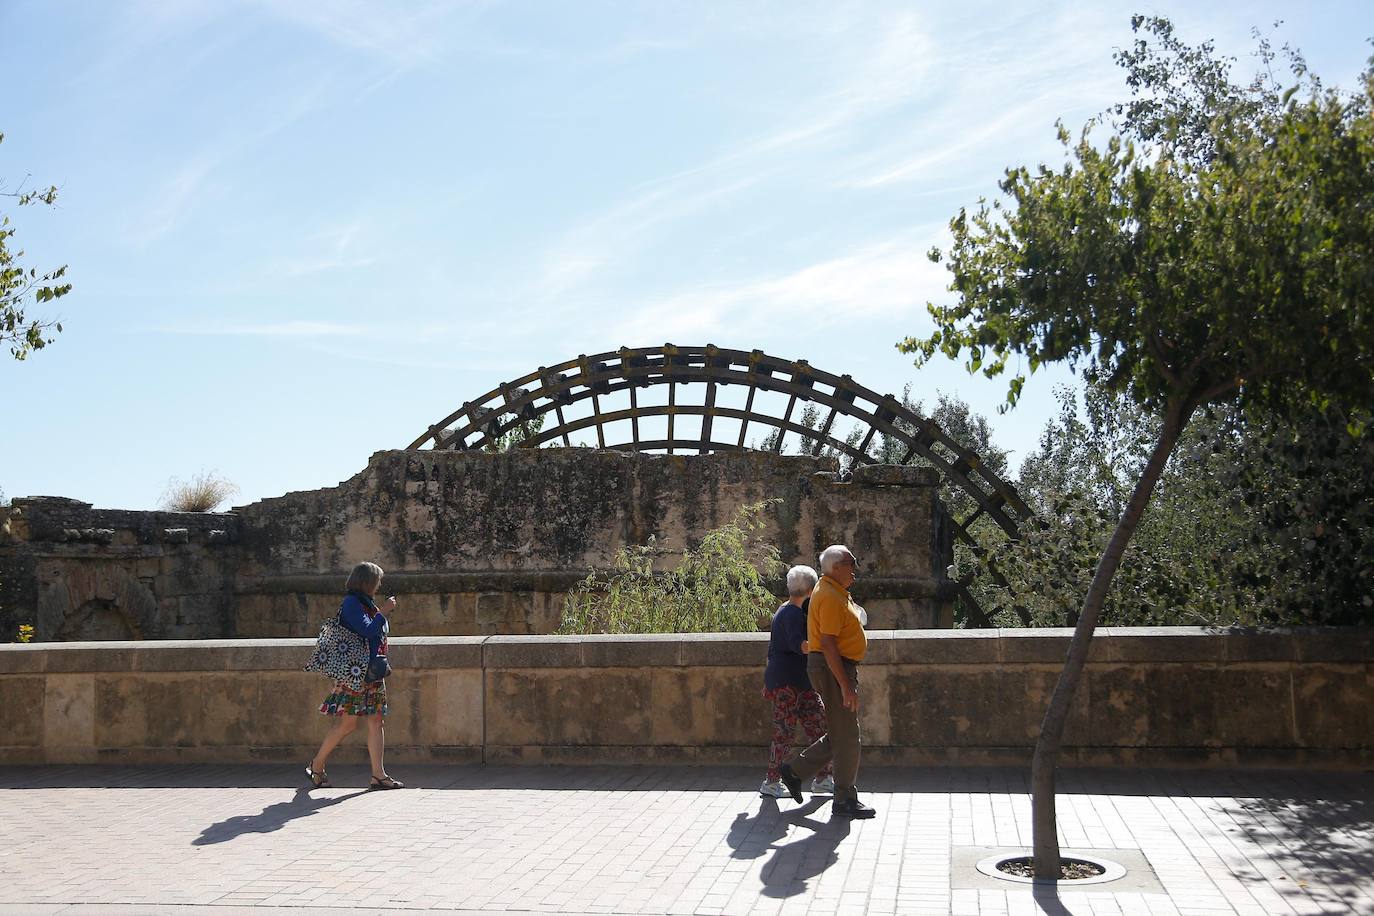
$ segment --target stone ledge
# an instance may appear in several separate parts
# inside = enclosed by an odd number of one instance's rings
[[[389,641],[397,668],[594,668],[762,666],[766,657],[767,633],[708,633],[625,635],[396,637]],[[1147,663],[1212,666],[1328,662],[1360,665],[1374,662],[1374,628],[1312,628],[1256,631],[1182,627],[1178,628],[1104,628],[1090,646],[1089,664]],[[50,643],[0,645],[0,674],[167,671],[299,670],[314,644],[314,638],[281,638]],[[870,630],[867,665],[981,666],[1005,664],[1062,665],[1072,633],[1066,629],[1024,630]]]

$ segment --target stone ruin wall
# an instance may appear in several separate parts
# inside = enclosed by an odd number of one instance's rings
[[[565,593],[593,567],[605,566],[620,547],[645,543],[651,534],[664,546],[676,550],[730,519],[745,503],[772,498],[765,537],[778,548],[785,563],[814,563],[819,549],[832,542],[850,543],[861,562],[861,578],[854,591],[876,629],[950,627],[953,595],[944,574],[953,550],[934,470],[891,466],[860,468],[849,482],[838,480],[833,463],[820,459],[747,452],[678,457],[583,449],[547,449],[494,454],[439,451],[388,451],[375,454],[361,473],[335,487],[267,499],[228,513],[205,514],[100,510],[78,501],[48,497],[18,499],[0,514],[0,633],[10,640],[20,623],[33,622],[38,640],[310,636],[337,609],[344,578],[354,562],[370,558],[388,570],[384,590],[402,597],[392,632],[405,635],[544,634],[556,629]]]
[[[233,582],[239,563],[239,518],[230,512],[213,514],[92,509],[89,503],[57,497],[16,498],[10,508],[0,510],[0,642],[13,641],[20,623],[33,625],[37,641],[203,638],[232,635]]]

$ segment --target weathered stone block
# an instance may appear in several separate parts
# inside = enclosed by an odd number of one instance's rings
[[[257,745],[288,747],[316,746],[336,720],[318,713],[321,702],[332,690],[333,682],[316,674],[306,674],[299,672],[271,671],[255,676],[258,683],[258,704],[255,710],[253,726],[255,737],[252,743]]]
[[[997,663],[1000,659],[1001,646],[1000,631],[992,630],[908,631],[895,634],[891,650],[893,663],[900,665],[916,664],[949,665],[965,664],[988,665]]]
[[[484,667],[494,668],[576,668],[582,666],[583,637],[562,637],[552,640],[546,637],[526,636],[496,636],[487,638],[483,644]]]
[[[148,717],[155,711],[150,711],[140,678],[122,674],[98,674],[95,679],[95,745],[97,749],[143,747],[148,745]]]
[[[5,651],[0,652],[0,675],[13,674],[36,673],[45,671],[49,657],[45,644],[5,645]]]
[[[1292,671],[1293,695],[1297,743],[1342,748],[1371,748],[1374,743],[1374,664],[1309,663],[1297,666]]]
[[[495,745],[632,745],[649,743],[652,722],[657,712],[650,703],[650,669],[580,669],[486,669],[487,741]]]
[[[766,745],[771,731],[771,708],[761,694],[763,673],[735,668],[691,667],[656,667],[651,670],[650,710],[652,719],[648,744],[673,746],[724,745]]]
[[[1103,661],[1141,662],[1157,661],[1174,662],[1185,661],[1212,662],[1222,660],[1224,652],[1222,641],[1215,639],[1202,627],[1111,627],[1104,630],[1108,638],[1104,644],[1109,654]]]
[[[582,653],[582,664],[587,667],[615,667],[620,668],[674,666],[684,664],[683,657],[686,641],[681,636],[669,634],[627,635],[592,634],[581,637]]]
[[[93,757],[95,730],[95,676],[91,674],[71,674],[67,675],[52,675],[47,678],[43,706],[44,730],[44,745],[70,759],[73,755]]]
[[[761,672],[766,663],[769,636],[765,633],[733,634],[718,633],[686,634],[681,647],[681,663],[685,665],[739,665],[755,667]]]
[[[1145,669],[1136,665],[1109,663],[1105,664],[1090,664],[1086,667],[1080,689],[1087,692],[1090,744],[1110,747],[1141,747],[1148,744],[1150,737],[1150,697],[1147,692]]]
[[[1168,664],[1152,666],[1146,672],[1145,688],[1149,701],[1149,744],[1154,747],[1289,747],[1295,743],[1289,672],[1277,667],[1204,664]]]
[[[401,670],[481,668],[483,663],[483,645],[487,637],[470,636],[466,637],[414,637],[390,641],[389,655],[394,667]]]
[[[0,745],[25,748],[37,748],[44,746],[45,696],[46,678],[3,674],[0,678]]]
[[[1003,662],[1012,663],[1042,663],[1063,666],[1066,661],[1070,641],[1073,635],[1073,628],[1037,628],[1031,629],[1005,628],[997,631]],[[1109,661],[1113,656],[1110,641],[1112,631],[1104,629],[1095,634],[1089,645],[1088,663]]]

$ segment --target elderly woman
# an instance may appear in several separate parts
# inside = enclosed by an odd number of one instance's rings
[[[807,602],[818,580],[815,570],[808,566],[794,566],[787,574],[788,600],[773,615],[763,695],[772,703],[774,727],[765,779],[760,788],[760,794],[765,797],[781,798],[789,795],[789,789],[781,782],[779,768],[791,748],[797,726],[801,725],[808,744],[817,740],[824,734],[824,712],[820,697],[811,685],[807,670]],[[825,793],[833,791],[834,782],[827,765],[816,776],[812,784],[812,792]]]
[[[370,789],[404,789],[404,784],[386,774],[383,763],[384,741],[383,719],[387,712],[385,680],[365,681],[357,691],[342,681],[336,682],[334,689],[324,700],[319,710],[321,714],[338,718],[338,722],[325,738],[314,758],[304,769],[314,788],[332,787],[325,768],[329,756],[341,741],[355,730],[364,718],[368,724],[367,743],[371,767]],[[376,563],[364,562],[354,567],[345,584],[346,594],[340,609],[340,621],[343,626],[365,638],[369,645],[369,671],[373,660],[387,653],[388,616],[397,606],[396,597],[390,597],[379,607],[375,600],[384,572]]]

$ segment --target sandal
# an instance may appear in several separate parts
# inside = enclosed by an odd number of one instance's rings
[[[313,788],[332,788],[332,784],[329,779],[326,772],[322,769],[318,771],[313,770],[310,764],[305,765],[305,772],[312,784]]]
[[[380,778],[373,777],[369,785],[369,790],[380,790],[401,789],[405,788],[405,784],[388,776],[384,776]]]

